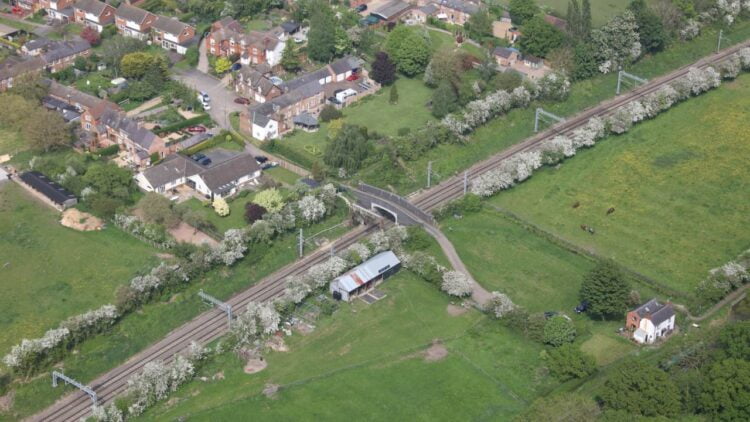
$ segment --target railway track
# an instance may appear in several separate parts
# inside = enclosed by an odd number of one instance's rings
[[[174,355],[185,350],[193,340],[205,344],[223,335],[227,331],[225,315],[213,309],[204,313],[171,332],[164,338],[134,356],[122,365],[100,376],[88,384],[98,393],[100,403],[107,403],[126,390],[128,378],[142,369],[145,364],[153,360],[171,361]],[[515,154],[533,149],[552,136],[569,133],[588,122],[591,117],[604,117],[627,102],[640,98],[659,89],[663,85],[685,75],[691,67],[703,68],[722,61],[750,43],[745,42],[712,55],[649,82],[627,93],[585,110],[571,118],[531,137],[467,169],[470,180],[496,167],[499,163]],[[262,280],[257,284],[227,300],[234,308],[239,308],[251,301],[264,301],[278,297],[284,290],[283,281],[287,276],[304,272],[309,266],[325,261],[328,252],[318,251],[307,257],[287,266]],[[50,407],[28,419],[32,421],[75,421],[88,415],[91,407],[90,397],[77,391],[63,397]],[[463,195],[463,175],[456,175],[431,188],[420,192],[411,198],[411,202],[424,211],[430,211]],[[365,236],[374,229],[370,227],[361,227],[347,234],[336,242],[339,247],[346,247]]]

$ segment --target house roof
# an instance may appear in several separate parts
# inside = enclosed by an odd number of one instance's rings
[[[433,3],[429,3],[419,8],[419,10],[423,12],[426,15],[430,16],[436,13],[439,9],[437,5]]]
[[[543,61],[543,59],[530,54],[524,54],[523,56],[523,60],[532,63],[542,63]]]
[[[181,141],[178,143],[182,149],[187,149],[199,144],[213,136],[210,132],[204,132],[202,133],[198,133],[186,139]]]
[[[645,318],[650,320],[656,326],[672,317],[674,314],[674,310],[670,304],[663,304],[659,302],[654,298],[643,304],[633,311],[641,318]]]
[[[338,283],[340,287],[348,292],[352,292],[362,285],[378,277],[383,273],[388,270],[399,265],[400,261],[392,251],[384,251],[372,257],[363,263],[357,266],[345,274],[335,279]]]
[[[135,22],[139,24],[143,22],[151,13],[147,11],[123,2],[119,6],[116,11],[116,16],[131,21]]]
[[[103,114],[101,119],[103,124],[111,128],[119,130],[125,133],[130,140],[144,149],[149,150],[153,144],[158,138],[154,133],[142,127],[135,121],[127,117],[123,114],[112,110],[108,110]]]
[[[115,104],[86,93],[80,91],[76,89],[59,83],[53,80],[46,79],[42,82],[48,86],[48,95],[49,95],[58,99],[68,101],[72,104],[77,104],[86,109],[92,109],[104,102],[109,103],[114,110],[118,108]]]
[[[10,57],[0,63],[0,80],[4,80],[17,77],[28,72],[37,71],[44,67],[44,62],[40,57],[22,58]]]
[[[293,118],[293,123],[305,126],[310,127],[318,126],[318,119],[313,116],[307,112],[303,112]]]
[[[58,205],[63,205],[68,201],[76,199],[75,195],[68,191],[64,188],[41,173],[36,171],[28,171],[20,175],[21,180],[46,197]]]
[[[53,42],[49,39],[43,37],[32,40],[28,41],[23,45],[24,49],[28,51],[33,51],[37,50],[42,49],[48,46],[48,45]]]
[[[384,20],[389,20],[396,17],[406,11],[412,7],[409,3],[406,3],[400,0],[394,0],[381,6],[377,9],[372,12],[372,15],[376,15]]]
[[[348,71],[352,71],[357,69],[362,66],[362,61],[358,58],[350,55],[337,60],[329,65],[330,67],[336,75],[343,74]]]
[[[53,42],[48,45],[45,53],[42,54],[42,58],[46,63],[50,63],[75,55],[80,54],[92,48],[88,41],[79,38],[73,40],[67,41]]]
[[[108,5],[102,1],[94,0],[79,0],[72,6],[75,8],[94,15],[99,16],[105,11]]]
[[[505,47],[496,47],[493,51],[493,55],[505,58],[510,58],[510,57],[513,53],[517,53],[517,50],[511,48]]]
[[[182,22],[175,18],[171,18],[163,16],[158,16],[156,20],[153,25],[154,28],[169,34],[178,35],[182,33],[186,28],[190,28],[191,26]]]
[[[445,7],[465,13],[471,15],[477,13],[481,7],[479,5],[471,2],[460,0],[439,0],[439,4]]]
[[[201,172],[203,168],[189,158],[179,154],[171,154],[165,158],[162,162],[145,170],[141,173],[153,188],[157,188],[165,185],[178,179],[195,175]]]
[[[286,33],[290,34],[297,31],[300,27],[300,25],[298,22],[291,20],[293,21],[287,21],[280,24],[280,26]]]
[[[252,154],[248,153],[243,153],[209,168],[200,173],[199,177],[203,180],[206,185],[212,192],[219,193],[226,192],[236,185],[238,180],[244,177],[260,171],[260,167]]]

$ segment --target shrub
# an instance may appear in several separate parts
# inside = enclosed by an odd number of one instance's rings
[[[343,113],[332,105],[326,105],[321,111],[319,115],[319,119],[323,122],[329,122],[332,120],[339,119],[343,117]]]
[[[283,208],[284,204],[283,198],[280,192],[274,188],[270,188],[272,189],[267,189],[260,192],[255,196],[252,202],[257,204],[261,206],[270,212],[278,212]]]
[[[558,315],[548,319],[544,326],[544,335],[543,339],[544,343],[557,347],[574,341],[576,336],[576,330],[571,321],[564,317]]]
[[[256,221],[261,219],[267,212],[266,208],[262,206],[252,202],[248,202],[245,206],[245,215],[244,213],[245,220],[248,224],[252,224]]]
[[[459,297],[468,296],[473,292],[473,283],[466,274],[456,271],[448,271],[443,274],[443,282],[441,286],[441,289],[450,295]]]
[[[577,347],[571,344],[565,344],[555,349],[551,350],[547,356],[547,366],[553,376],[563,382],[570,379],[587,377],[595,372],[596,368],[596,364],[593,357],[584,353]]]
[[[220,197],[213,200],[212,205],[215,211],[220,217],[224,217],[230,215],[230,209],[228,204],[225,199]]]

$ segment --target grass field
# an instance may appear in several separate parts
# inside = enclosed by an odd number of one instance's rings
[[[0,155],[8,154],[12,155],[27,148],[23,141],[20,135],[16,132],[8,130],[4,130],[0,129]]]
[[[162,301],[145,306],[141,311],[127,316],[108,335],[98,336],[80,345],[77,353],[67,356],[60,366],[67,374],[85,382],[125,361],[133,355],[163,337],[173,329],[209,309],[197,296],[197,291],[202,288],[208,293],[222,299],[228,298],[235,293],[252,285],[261,279],[296,259],[296,233],[290,233],[275,240],[272,246],[252,246],[245,258],[232,268],[221,268],[211,272],[202,279],[195,282],[184,291]],[[16,421],[39,411],[73,389],[69,387],[50,388],[49,377],[43,375],[25,383],[12,385],[15,395],[13,413],[0,413],[0,421]],[[341,206],[336,214],[322,222],[307,229],[311,233],[316,233],[339,224],[349,212]],[[331,239],[339,236],[349,229],[339,227],[326,233],[326,237]],[[305,244],[306,253],[310,253],[315,246]]]
[[[583,151],[557,169],[545,169],[527,182],[495,197],[491,202],[517,213],[566,239],[639,271],[677,290],[689,293],[711,268],[722,265],[750,246],[750,203],[747,196],[750,179],[745,159],[750,155],[750,145],[747,141],[750,124],[744,117],[750,107],[750,75],[744,75],[736,81],[678,106],[656,119],[637,126],[626,135],[608,138],[592,149]],[[597,229],[593,236],[579,229],[582,223]],[[609,217],[605,213],[611,206],[617,210]],[[570,206],[580,201],[580,208]]]
[[[450,316],[445,309],[450,300],[432,286],[403,271],[381,286],[388,296],[384,300],[368,306],[359,300],[343,306],[331,317],[320,320],[315,331],[305,336],[298,334],[285,339],[291,352],[267,354],[268,369],[254,375],[243,374],[241,362],[230,353],[205,369],[204,373],[209,376],[221,371],[227,379],[213,382],[194,381],[177,394],[177,404],[159,406],[145,416],[147,420],[173,420],[181,416],[194,420],[235,420],[251,414],[258,420],[351,420],[353,415],[369,420],[493,420],[508,418],[523,408],[550,379],[536,375],[541,347],[515,335],[473,310],[460,316]],[[425,362],[422,353],[436,339],[442,339],[448,351],[446,358],[436,362]],[[279,384],[282,388],[272,400],[261,393],[267,383]]]
[[[595,27],[603,25],[611,18],[625,10],[630,1],[626,0],[591,0],[592,22]],[[559,16],[566,17],[569,0],[537,0],[536,3],[542,7],[555,12]],[[507,0],[502,0],[500,3],[507,6],[510,2]]]
[[[457,145],[441,145],[427,152],[418,160],[407,162],[407,169],[404,176],[393,187],[401,193],[407,193],[424,187],[424,176],[428,163],[432,160],[433,182],[437,183],[467,168],[478,161],[517,143],[529,136],[533,135],[534,111],[537,106],[564,117],[573,115],[604,100],[614,97],[617,78],[615,74],[608,74],[572,84],[570,96],[565,102],[534,104],[525,109],[516,109],[504,116],[491,121],[472,134],[468,143]],[[693,62],[715,51],[718,30],[706,27],[701,36],[689,43],[678,43],[658,55],[646,57],[626,70],[642,77],[653,78]],[[750,21],[742,21],[731,27],[730,43],[738,43],[750,38]],[[363,173],[366,182],[383,186],[378,174],[372,175]]]
[[[154,249],[115,228],[83,233],[59,225],[59,213],[32,197],[15,183],[7,183],[0,187],[0,285],[4,292],[0,299],[0,332],[0,354],[6,354],[12,345],[18,343],[22,338],[37,337],[67,317],[78,314],[112,301],[115,288],[127,282],[137,272],[156,262]]]

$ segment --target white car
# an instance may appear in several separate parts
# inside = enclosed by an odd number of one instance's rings
[[[202,91],[200,91],[197,95],[199,101],[200,101],[203,103],[209,103],[210,101],[210,96],[206,93]]]
[[[205,111],[209,111],[211,108],[210,104],[206,102],[204,102],[203,101],[202,106]]]

